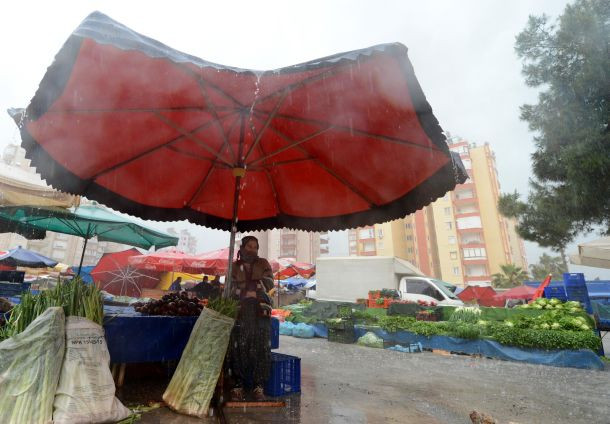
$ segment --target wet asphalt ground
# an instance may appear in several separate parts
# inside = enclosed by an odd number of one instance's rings
[[[474,410],[492,416],[498,423],[610,423],[610,365],[603,371],[596,371],[544,366],[459,355],[444,356],[430,352],[406,353],[329,342],[325,339],[303,339],[281,336],[279,352],[300,357],[302,370],[301,393],[285,397],[286,407],[272,408],[224,409],[224,418],[226,423],[309,423],[313,424],[366,423],[470,423],[469,413]],[[151,400],[160,397],[166,384],[163,380],[163,372],[158,372],[149,382],[131,381],[127,374],[127,382],[119,396],[127,404],[141,386]],[[141,423],[218,423],[218,417],[201,419],[179,415],[164,407],[142,414]]]

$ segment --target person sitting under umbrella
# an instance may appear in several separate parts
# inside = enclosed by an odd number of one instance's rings
[[[269,376],[271,365],[270,332],[272,303],[267,293],[274,287],[273,272],[270,264],[266,259],[258,257],[258,240],[252,236],[247,236],[242,239],[238,254],[238,259],[234,262],[232,270],[232,288],[231,297],[240,302],[239,313],[231,337],[229,349],[229,364],[235,385],[231,392],[231,401],[241,401],[245,400],[244,384],[251,381],[254,385],[253,396],[255,400],[260,401],[264,400],[263,386]]]
[[[182,277],[180,276],[178,276],[174,282],[173,282],[169,288],[169,291],[180,291],[181,289],[181,285]]]
[[[204,276],[201,282],[196,285],[192,288],[187,291],[194,292],[196,297],[200,299],[209,299],[212,295],[215,290],[213,286],[208,282],[208,276]]]

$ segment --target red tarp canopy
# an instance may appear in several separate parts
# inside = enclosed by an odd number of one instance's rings
[[[400,218],[419,209],[447,193],[468,177],[458,156],[449,152],[444,135],[418,82],[403,44],[383,44],[270,71],[256,71],[219,65],[182,53],[138,33],[96,11],[83,21],[59,51],[27,109],[11,111],[21,130],[22,143],[38,172],[55,188],[99,201],[119,211],[151,220],[184,220],[216,229],[246,231],[286,228],[320,231],[344,229]]]
[[[302,262],[288,261],[280,259],[279,262],[279,271],[275,275],[275,279],[283,279],[295,276],[300,276],[307,279],[308,278],[315,274],[315,265],[307,263]]]
[[[129,258],[135,256],[142,255],[137,249],[132,248],[124,251],[109,253],[105,253],[94,268],[90,272],[96,286],[102,290],[114,295],[123,296],[140,297],[142,289],[156,287],[159,282],[158,272],[147,270],[137,270],[129,265]]]
[[[205,273],[208,274],[216,270],[203,261],[197,256],[187,254],[175,248],[168,249],[146,254],[145,255],[131,256],[128,261],[132,267],[139,269],[153,270],[159,272],[181,272],[195,274]]]

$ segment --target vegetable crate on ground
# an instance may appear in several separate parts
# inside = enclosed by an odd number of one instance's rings
[[[301,359],[294,356],[272,352],[272,364],[270,376],[265,388],[265,393],[270,396],[280,396],[301,392]]]
[[[354,328],[353,326],[345,329],[328,328],[328,341],[331,342],[350,344],[355,343],[356,339]]]

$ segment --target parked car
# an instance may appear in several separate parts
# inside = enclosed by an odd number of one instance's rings
[[[442,306],[464,306],[463,302],[446,286],[451,284],[442,281],[427,277],[421,277],[410,276],[401,278],[399,285],[399,290],[401,299],[415,302],[424,301],[428,303],[433,302]]]

